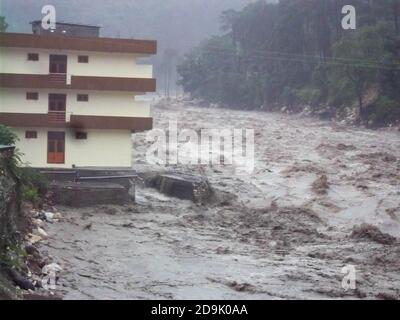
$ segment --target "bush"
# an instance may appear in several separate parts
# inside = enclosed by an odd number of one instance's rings
[[[321,90],[313,88],[307,87],[298,91],[297,96],[302,103],[312,105],[310,106],[314,106],[318,104],[321,98]]]
[[[28,186],[23,186],[21,192],[21,193],[23,200],[28,201],[34,204],[38,203],[40,199],[38,192],[36,188]]]
[[[5,126],[0,124],[0,144],[2,145],[6,145],[15,146],[16,142],[19,140],[17,135],[9,128]],[[7,160],[7,163],[3,164],[8,166],[11,172],[15,174],[17,174],[18,167],[21,163],[21,154],[18,149],[15,149],[12,158]]]
[[[297,95],[297,91],[291,87],[285,86],[280,97],[281,101],[285,104],[290,108],[295,104],[298,102]]]
[[[49,183],[49,182],[46,176],[38,172],[33,169],[28,167],[23,167],[25,168],[18,168],[18,176],[22,185],[27,188],[31,188],[35,189],[37,194],[39,198],[44,198],[48,191]]]
[[[374,125],[381,125],[394,124],[400,120],[400,103],[386,96],[380,96],[372,105],[368,106],[367,111],[368,117],[368,121]]]
[[[24,199],[29,201],[36,202],[41,198],[44,198],[48,191],[49,183],[48,179],[43,175],[33,169],[29,167],[22,167],[21,155],[19,151],[15,150],[13,158],[9,161],[8,165],[13,173],[19,178],[22,188],[22,195]],[[0,124],[0,144],[9,145],[15,145],[18,140],[18,136],[9,128]]]

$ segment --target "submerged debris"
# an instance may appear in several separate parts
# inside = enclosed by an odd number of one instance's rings
[[[384,233],[383,233],[375,226],[368,224],[363,223],[365,224],[363,224],[359,226],[354,226],[353,229],[352,233],[350,237],[354,239],[361,239],[370,240],[381,244],[388,245],[394,244],[396,242],[396,238],[388,234]]]
[[[208,201],[212,196],[213,192],[207,179],[203,177],[194,175],[175,173],[170,173],[166,174],[157,174],[147,179],[146,184],[151,187],[155,188],[166,195],[186,200],[190,200],[197,203],[204,203]]]
[[[312,185],[312,189],[316,194],[321,195],[326,194],[328,189],[329,189],[329,185],[327,176],[324,174],[323,174],[314,181]]]
[[[256,293],[258,292],[257,288],[253,285],[246,282],[239,282],[230,280],[222,279],[217,279],[208,277],[207,280],[208,280],[213,283],[219,283],[224,285],[234,290],[234,291],[241,292]]]
[[[355,146],[351,145],[347,145],[343,143],[340,143],[336,146],[338,150],[347,151],[352,151],[358,149]]]
[[[56,263],[50,263],[52,264],[45,265],[42,269],[42,274],[47,275],[53,273],[61,272],[63,270],[61,266]]]

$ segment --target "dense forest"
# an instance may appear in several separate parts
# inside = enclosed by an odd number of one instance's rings
[[[232,10],[224,11],[221,16],[221,29],[224,33],[204,41],[189,53],[178,66],[179,81],[183,88],[195,98],[200,98],[208,102],[236,108],[274,110],[283,108],[288,111],[294,112],[306,109],[325,116],[351,119],[356,123],[362,123],[372,126],[389,125],[400,121],[400,0],[352,0],[351,4],[356,8],[357,25],[355,30],[343,30],[342,25],[342,9],[349,1],[335,0],[281,0],[277,5],[261,1],[250,4],[240,11]]]

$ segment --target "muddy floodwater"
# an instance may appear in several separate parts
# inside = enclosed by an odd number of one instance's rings
[[[170,171],[198,174],[208,178],[212,187],[226,198],[217,203],[200,204],[168,197],[155,190],[141,186],[136,187],[136,204],[121,206],[102,206],[78,209],[58,208],[63,216],[62,222],[48,225],[49,238],[41,247],[64,268],[60,275],[59,285],[66,299],[346,299],[362,298],[369,299],[400,298],[400,132],[393,130],[373,130],[350,128],[319,120],[288,115],[190,107],[181,102],[159,105],[153,108],[154,128],[168,129],[168,120],[178,120],[178,127],[199,131],[206,128],[216,129],[251,128],[255,130],[255,164],[253,173],[238,175],[233,165],[197,166],[173,165],[169,167],[145,164],[145,152],[149,146],[144,133],[133,135],[134,167],[140,173]],[[356,287],[345,290],[342,285],[344,265],[355,270]]]

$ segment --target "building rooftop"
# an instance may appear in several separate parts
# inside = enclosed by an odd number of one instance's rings
[[[68,50],[91,51],[104,52],[127,53],[150,55],[157,53],[157,42],[150,40],[120,39],[116,38],[90,37],[71,36],[67,37],[55,33],[53,36],[34,34],[12,33],[0,33],[0,47],[38,48],[47,49]]]

